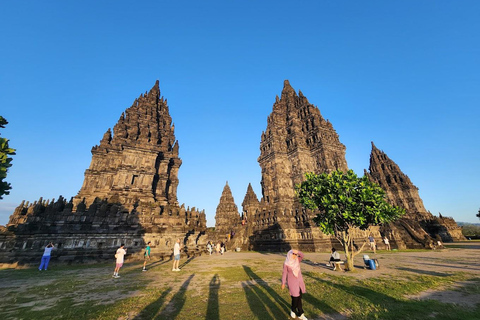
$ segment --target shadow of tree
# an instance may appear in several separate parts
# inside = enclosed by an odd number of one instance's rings
[[[405,267],[398,267],[395,269],[399,270],[417,273],[420,274],[435,276],[440,277],[446,277],[451,276],[451,274],[438,272],[434,271],[417,269]]]
[[[479,319],[475,310],[468,310],[461,306],[457,306],[452,304],[445,304],[438,301],[426,300],[410,300],[398,298],[376,291],[372,289],[356,285],[345,285],[318,278],[308,274],[307,276],[317,281],[322,282],[331,287],[342,291],[350,295],[353,299],[369,301],[371,305],[366,304],[362,301],[363,309],[360,316],[355,317],[361,319],[375,319],[394,320],[401,319],[422,320],[428,318],[443,319]],[[448,315],[442,315],[442,311],[448,309],[455,308],[459,308],[454,318]],[[402,317],[402,312],[409,314]],[[338,318],[335,314],[333,318]],[[476,307],[478,311],[480,307]]]
[[[208,303],[206,315],[205,319],[208,320],[218,320],[220,319],[219,314],[219,303],[218,298],[219,300],[218,294],[220,286],[220,280],[218,274],[215,274],[211,280],[209,284],[209,290]]]
[[[151,303],[140,312],[134,319],[137,320],[146,319],[150,319],[154,318],[163,305],[166,297],[171,291],[173,289],[170,287],[162,293],[158,299]]]
[[[152,319],[162,320],[163,319],[175,319],[180,313],[185,303],[186,299],[185,294],[189,285],[195,274],[191,274],[188,278],[182,285],[179,290],[172,298],[165,308],[162,310],[163,311]]]

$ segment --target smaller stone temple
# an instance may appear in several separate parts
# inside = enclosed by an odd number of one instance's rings
[[[431,247],[433,243],[439,240],[445,242],[457,241],[465,239],[460,228],[452,218],[436,217],[425,209],[423,202],[419,195],[418,188],[413,184],[408,176],[402,172],[399,166],[392,160],[372,142],[372,147],[369,170],[364,173],[370,180],[376,183],[386,191],[387,200],[393,205],[404,208],[406,212],[405,216],[395,222],[381,228],[382,233],[394,241],[397,247],[402,248],[420,248]]]
[[[224,188],[221,196],[220,201],[216,209],[215,222],[215,233],[217,233],[219,238],[230,235],[231,236],[232,232],[236,226],[238,226],[240,222],[240,218],[237,205],[236,205],[230,188],[227,182]]]

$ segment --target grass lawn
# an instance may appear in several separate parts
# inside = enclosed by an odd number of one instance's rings
[[[141,262],[126,263],[120,272],[121,278],[115,279],[111,277],[114,267],[112,263],[72,266],[58,266],[53,259],[48,271],[39,271],[35,268],[0,270],[0,304],[3,319],[211,319],[289,319],[290,296],[287,289],[281,290],[281,269],[284,258],[281,254],[239,253],[229,253],[224,256],[203,256],[183,262],[182,272],[171,272],[171,261],[151,261],[148,272],[141,272]],[[371,276],[375,271],[361,269],[354,273],[333,272],[314,265],[301,264],[307,292],[303,297],[305,315],[311,319],[480,319],[480,301],[469,306],[432,299],[417,299],[412,297],[426,291],[452,289],[459,295],[472,299],[480,296],[480,278],[478,273],[455,269],[458,261],[451,262],[451,254],[432,256],[436,263],[450,269],[434,270],[430,272],[417,272],[410,266],[400,266],[391,272],[379,273]],[[385,253],[385,261],[403,260],[405,253]],[[422,255],[421,251],[408,254]],[[459,283],[465,284],[454,287]]]

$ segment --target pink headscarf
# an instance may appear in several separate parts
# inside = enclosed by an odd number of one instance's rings
[[[286,261],[285,259],[285,264],[291,268],[294,276],[297,277],[300,270],[300,265],[299,261],[297,257],[293,255],[293,250],[290,250],[287,254]]]

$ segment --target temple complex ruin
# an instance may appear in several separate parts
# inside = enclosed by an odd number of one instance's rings
[[[183,240],[183,252],[188,255],[204,252],[207,240],[228,241],[227,249],[240,248],[247,250],[285,251],[293,247],[306,251],[325,251],[338,244],[335,239],[322,233],[312,220],[316,213],[302,207],[295,195],[294,186],[302,182],[305,172],[323,173],[338,170],[347,171],[346,150],[331,123],[323,118],[318,107],[311,104],[300,90],[298,95],[286,80],[280,97],[276,97],[272,112],[268,117],[266,129],[261,135],[259,163],[262,177],[261,182],[262,194],[260,200],[249,183],[239,212],[227,181],[223,191],[216,212],[215,230],[207,229],[205,212],[179,204],[177,197],[178,173],[182,161],[179,157],[179,144],[175,137],[173,123],[166,100],[161,96],[158,80],[151,90],[142,95],[122,114],[112,130],[108,129],[98,145],[93,147],[91,164],[85,172],[84,182],[78,194],[68,201],[61,196],[56,200],[46,201],[41,198],[33,203],[23,202],[16,208],[7,225],[0,228],[0,264],[8,264],[37,262],[40,250],[50,241],[55,241],[57,260],[68,262],[111,259],[118,245],[125,242],[130,258],[138,258],[146,242],[152,241],[152,256],[167,257],[171,255],[174,241],[179,238]],[[416,188],[400,168],[372,143],[369,170],[364,174],[384,189],[390,202],[405,209],[407,213],[402,219],[388,225],[373,227],[368,231],[354,230],[358,243],[363,242],[371,232],[380,243],[381,237],[387,235],[391,240],[392,248],[427,248],[436,240],[448,241],[464,239],[454,219],[434,216],[426,210]]]
[[[33,203],[23,202],[16,208],[9,221],[0,234],[0,263],[8,263],[37,261],[39,250],[50,241],[55,241],[57,248],[56,253],[58,260],[67,262],[106,258],[112,258],[116,248],[124,242],[131,257],[139,256],[147,240],[152,242],[152,254],[158,256],[167,256],[171,254],[174,242],[181,237],[185,252],[195,254],[202,242],[206,229],[206,217],[205,212],[179,204],[177,199],[178,171],[182,163],[179,157],[179,144],[174,135],[174,128],[166,100],[160,94],[158,80],[151,90],[142,95],[123,113],[111,132],[109,128],[98,145],[92,148],[92,158],[90,166],[85,172],[85,178],[79,193],[69,201],[60,196],[58,200],[46,201],[41,198]]]
[[[348,167],[345,157],[345,149],[331,123],[323,118],[318,108],[310,103],[300,90],[298,94],[286,80],[280,98],[277,96],[271,113],[267,120],[267,127],[261,136],[259,163],[262,170],[262,197],[260,202],[249,184],[243,203],[242,219],[247,225],[238,228],[237,233],[244,235],[248,240],[237,238],[234,244],[248,249],[278,251],[285,251],[291,248],[299,248],[305,251],[327,251],[333,246],[338,246],[337,240],[320,232],[313,222],[316,213],[302,207],[294,193],[294,187],[303,181],[305,172],[312,172],[318,174],[335,170],[347,171]],[[386,192],[387,200],[392,204],[406,209],[406,215],[394,223],[383,226],[376,226],[364,231],[358,229],[352,232],[358,244],[362,244],[371,233],[380,245],[384,236],[388,236],[393,248],[430,248],[437,240],[446,241],[460,240],[464,239],[460,229],[452,218],[435,217],[425,209],[417,189],[395,163],[391,160],[372,143],[369,172],[364,171],[371,181],[378,183]]]

